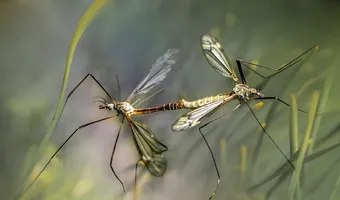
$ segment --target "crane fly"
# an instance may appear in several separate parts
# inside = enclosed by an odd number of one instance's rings
[[[260,126],[262,130],[269,138],[294,170],[294,166],[268,133],[260,122],[248,103],[248,101],[257,100],[275,100],[287,106],[291,106],[289,104],[277,97],[273,96],[267,97],[259,91],[267,84],[270,78],[293,66],[294,65],[302,62],[305,56],[314,49],[317,49],[317,45],[315,45],[288,63],[278,69],[275,69],[260,65],[251,63],[240,59],[235,60],[237,65],[240,77],[237,76],[226,56],[222,47],[218,40],[209,34],[201,35],[201,48],[207,61],[211,66],[219,75],[232,79],[234,86],[232,92],[205,98],[190,103],[192,104],[191,110],[178,119],[172,126],[172,130],[175,132],[183,131],[190,128],[197,126],[202,120],[211,115],[222,106],[233,100],[238,100],[239,104],[232,110],[235,110],[244,104],[248,107],[257,122]],[[259,87],[255,88],[250,87],[247,83],[243,72],[242,65],[255,73],[265,79],[265,80]],[[199,127],[199,131],[208,146],[213,159],[217,174],[218,184],[215,190],[210,198],[212,198],[219,187],[220,177],[219,173],[213,154],[209,145],[202,132],[202,129],[214,121],[222,117],[227,114],[223,114]],[[274,71],[275,72],[268,76],[264,76],[252,69],[249,65],[254,65],[266,69]],[[305,110],[297,109],[302,112],[306,112]]]
[[[98,108],[110,111],[116,111],[115,115],[96,120],[82,125],[75,129],[73,133],[68,137],[51,157],[39,173],[25,190],[21,194],[28,190],[39,177],[55,156],[74,135],[78,130],[103,121],[119,117],[120,114],[122,117],[111,155],[110,160],[110,167],[112,172],[120,183],[125,194],[126,192],[124,184],[118,176],[113,167],[113,158],[123,123],[126,120],[132,132],[133,139],[140,157],[140,159],[136,164],[136,171],[137,169],[138,163],[142,162],[143,164],[153,176],[160,177],[164,175],[167,167],[167,163],[163,153],[168,150],[167,146],[162,143],[157,139],[155,137],[146,125],[135,121],[132,118],[133,115],[148,114],[147,109],[136,109],[132,106],[137,106],[143,103],[161,91],[160,90],[147,98],[143,101],[140,101],[140,98],[134,98],[140,95],[144,95],[148,93],[166,78],[167,74],[171,71],[171,67],[176,63],[174,56],[178,53],[178,49],[168,49],[162,56],[158,58],[146,76],[136,87],[129,96],[126,101],[116,102],[99,81],[90,73],[85,76],[71,91],[68,95],[65,102],[64,107],[70,97],[81,84],[90,76],[111,100],[108,103],[103,97],[97,102],[101,103]],[[121,95],[118,78],[116,75],[119,94],[119,99]],[[135,173],[135,184],[136,182],[136,172]]]

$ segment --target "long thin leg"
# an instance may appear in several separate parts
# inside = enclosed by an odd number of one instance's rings
[[[67,96],[63,106],[62,111],[63,112],[68,101],[71,96],[80,85],[89,77],[91,77],[99,86],[106,94],[110,99],[110,100],[114,101],[110,94],[109,94],[100,82],[90,73],[88,73],[75,87],[71,90]]]
[[[237,60],[238,63],[244,63],[244,66],[248,68],[250,70],[256,73],[262,77],[264,78],[266,76],[261,75],[257,72],[248,66],[249,65],[253,65],[259,67],[273,71],[275,71],[277,72],[271,75],[266,77],[266,78],[270,78],[271,77],[296,64],[302,61],[302,56],[306,55],[308,52],[316,48],[318,46],[316,45],[313,46],[289,62],[287,63],[283,66],[277,69],[276,69],[261,65],[249,62],[244,60],[238,59]],[[248,65],[246,65],[247,63]]]
[[[137,198],[137,193],[136,195],[137,191],[137,172],[138,166],[140,161],[138,161],[135,166],[135,170],[134,185],[134,200],[138,199]]]
[[[242,83],[245,84],[247,84],[246,81],[243,71],[242,66],[240,62],[241,61],[237,59],[236,61],[238,68]],[[258,74],[259,73],[255,71],[255,73],[256,73],[262,77],[262,75]]]
[[[251,98],[248,100],[276,100],[280,102],[289,107],[290,107],[290,105],[284,101],[277,97],[254,97],[256,98]],[[308,113],[307,111],[300,109],[297,110],[304,113]]]
[[[94,124],[108,119],[114,118],[117,116],[109,116],[111,117],[106,117],[98,120],[87,123],[80,126],[76,129],[74,131],[62,144],[57,150],[51,157],[42,169],[29,185],[22,191],[20,195],[22,195],[26,192],[27,192],[30,187],[34,184],[43,172],[49,164],[51,161],[56,155],[64,146],[75,134],[77,131],[81,129]]]
[[[110,166],[111,170],[115,176],[122,186],[124,194],[125,196],[126,192],[125,187],[123,183],[116,173],[114,169],[113,168],[112,163],[113,165],[113,157],[116,149],[117,143],[119,138],[122,125],[124,121],[125,117],[123,117],[123,118],[119,127],[119,128],[115,141],[112,152],[110,159]]]
[[[288,63],[282,67],[278,69],[275,69],[271,68],[261,65],[256,64],[241,60],[237,59],[236,62],[241,76],[242,82],[244,81],[245,83],[245,78],[243,75],[242,66],[244,66],[246,67],[253,72],[264,79],[264,81],[261,85],[257,87],[257,90],[262,90],[262,89],[268,82],[270,78],[277,74],[278,74],[294,65],[300,62],[302,60],[297,60],[293,62],[292,61]],[[261,74],[255,70],[251,68],[247,65],[245,64],[249,64],[254,65],[258,67],[264,68],[270,70],[274,71],[276,72],[268,76],[265,76]]]
[[[246,61],[239,59],[236,60],[237,65],[241,76],[242,82],[245,81],[243,74],[242,68],[242,64],[247,68],[258,75],[264,79],[265,79],[265,82],[257,89],[260,90],[267,84],[269,79],[274,76],[278,74],[296,64],[303,61],[304,59],[302,57],[312,50],[317,48],[317,45],[314,45],[314,46],[310,48],[303,53],[298,56],[283,66],[277,69],[272,68],[257,64]],[[268,76],[265,76],[259,73],[250,67],[249,65],[252,65],[263,68],[269,70],[274,71],[276,72]]]
[[[213,160],[213,161],[217,175],[217,185],[211,196],[210,195],[209,200],[213,198],[213,197],[216,193],[216,192],[220,185],[220,174],[217,166],[216,161],[210,146],[207,141],[204,135],[201,131],[201,127],[200,126],[199,131],[208,148],[210,153]]]
[[[294,170],[295,170],[295,168],[293,164],[291,162],[279,147],[275,141],[273,139],[268,133],[262,125],[261,123],[248,103],[246,102],[244,102],[247,106],[258,123],[263,131],[273,143],[284,157]]]
[[[199,129],[202,129],[212,123],[227,115],[231,114],[231,112],[226,112],[228,113],[224,113],[217,117],[209,121],[200,127]],[[238,104],[233,110],[233,111],[240,107],[241,105],[242,104]]]
[[[111,96],[106,90],[100,82],[90,73],[88,73],[74,88],[70,91],[66,98],[64,105],[65,108],[66,104],[71,96],[80,85],[89,77],[91,77],[99,86],[106,94],[112,101],[114,99]]]
[[[121,90],[119,82],[118,75],[116,75],[117,86],[118,90],[118,101],[121,101]]]

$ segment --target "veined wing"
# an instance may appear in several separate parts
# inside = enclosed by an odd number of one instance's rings
[[[216,101],[201,107],[195,109],[185,114],[180,118],[172,125],[172,129],[174,132],[178,132],[186,130],[186,129],[191,128],[199,124],[203,118],[209,116],[221,106],[233,99],[234,95],[232,95],[227,98],[222,100]]]
[[[163,154],[162,153],[160,154],[157,153],[153,155],[150,160],[147,161],[143,161],[145,162],[145,165],[150,173],[155,176],[159,177],[163,176],[167,168],[167,163],[165,158]]]
[[[166,78],[167,74],[171,71],[171,66],[175,64],[176,62],[174,58],[175,54],[177,54],[179,50],[177,49],[169,49],[160,57],[159,57],[153,65],[149,72],[146,76],[137,86],[129,96],[126,102],[130,102],[134,96],[140,94],[144,94],[148,92]]]
[[[136,142],[137,148],[142,158],[142,160],[150,173],[155,176],[161,176],[165,173],[167,165],[166,161],[162,153],[168,150],[168,148],[163,144],[156,139],[150,131],[146,125],[134,121],[130,121],[131,130],[132,130],[135,142]]]
[[[218,74],[219,74],[226,77],[231,78],[236,82],[238,82],[238,79],[235,73],[232,69],[229,63],[224,54],[224,51],[221,45],[217,39],[212,36],[208,34],[206,34],[201,36],[201,47],[206,58],[208,62]]]

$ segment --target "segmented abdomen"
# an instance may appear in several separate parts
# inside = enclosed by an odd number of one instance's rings
[[[211,103],[214,102],[228,98],[231,94],[229,93],[227,94],[221,94],[213,96],[207,97],[194,101],[188,101],[182,100],[183,102],[183,107],[185,108],[192,109],[200,107]]]
[[[183,104],[182,101],[179,101],[179,102],[164,104],[163,105],[149,108],[135,109],[134,110],[133,115],[147,114],[161,111],[176,110],[183,108]]]

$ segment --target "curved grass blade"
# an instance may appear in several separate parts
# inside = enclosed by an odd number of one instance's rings
[[[78,43],[82,35],[88,26],[92,21],[99,11],[109,0],[96,0],[88,9],[82,17],[78,23],[77,27],[75,31],[72,39],[70,43],[69,50],[66,61],[63,80],[61,89],[56,109],[52,119],[48,127],[47,132],[43,140],[40,145],[37,153],[32,164],[28,169],[23,178],[24,184],[26,184],[27,180],[31,173],[36,163],[39,159],[45,149],[52,134],[54,130],[60,119],[63,109],[63,102],[65,95],[67,87],[68,79],[74,53]],[[24,185],[21,189],[20,194],[24,187]],[[15,199],[18,197],[16,195]]]
[[[300,183],[300,177],[302,170],[304,159],[307,152],[308,144],[311,134],[314,121],[317,108],[319,99],[319,92],[314,92],[310,107],[308,121],[304,138],[302,142],[295,166],[295,170],[293,172],[289,188],[289,199],[293,200],[296,193],[299,189],[298,187]]]
[[[262,181],[255,185],[249,189],[251,191],[258,188],[272,180],[281,174],[283,174],[283,176],[287,177],[288,175],[292,170],[290,167],[291,166],[287,163],[286,163],[281,166],[273,173]],[[340,142],[338,142],[336,143],[316,152],[315,152],[310,155],[306,156],[303,162],[305,164],[306,164],[336,149],[340,147]],[[299,154],[300,150],[295,153],[294,154],[290,159],[291,162],[294,162],[297,158]]]

